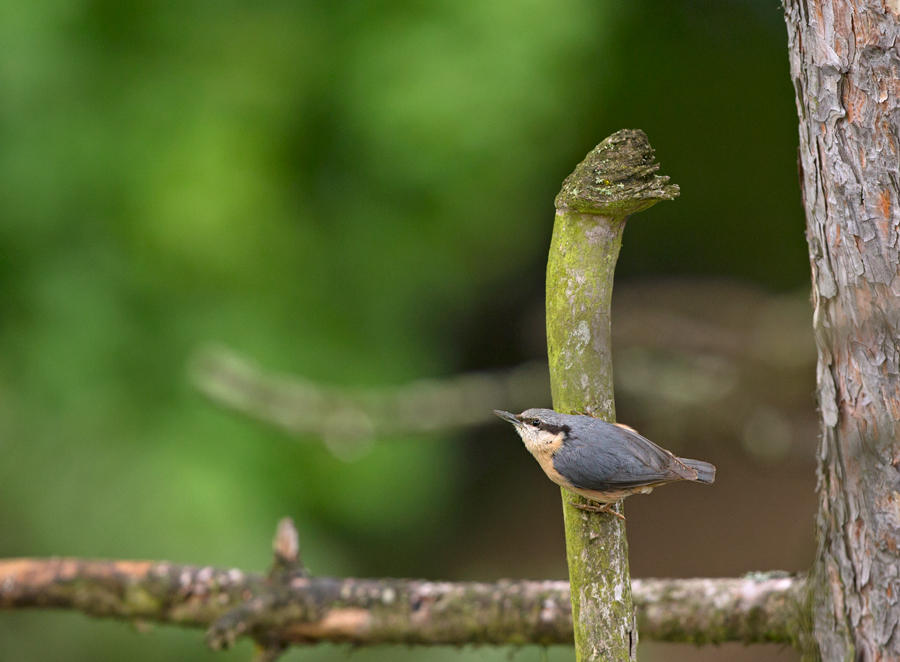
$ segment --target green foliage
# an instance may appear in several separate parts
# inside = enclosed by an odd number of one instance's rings
[[[190,351],[210,340],[226,343],[267,365],[335,383],[380,385],[456,369],[448,325],[491,291],[488,286],[539,259],[551,198],[537,187],[545,161],[574,141],[574,115],[560,100],[571,96],[587,74],[558,76],[564,62],[604,48],[604,12],[585,0],[520,5],[349,3],[120,3],[109,1],[0,4],[0,136],[0,246],[0,348],[0,555],[68,555],[162,558],[263,568],[276,518],[289,513],[299,519],[304,554],[315,572],[367,573],[367,548],[398,539],[411,552],[427,550],[432,520],[455,516],[452,491],[461,478],[453,444],[424,440],[386,441],[353,465],[334,458],[319,444],[298,444],[215,411],[188,388],[184,375]],[[97,646],[109,628],[79,634],[68,655],[98,659]],[[17,659],[54,657],[28,625],[31,648],[15,646]],[[203,655],[198,636],[176,656]],[[1,641],[16,639],[4,616]],[[151,645],[135,639],[132,652]]]
[[[402,545],[404,556],[426,556],[439,521],[465,517],[454,504],[464,468],[453,440],[388,440],[356,464],[345,464],[317,444],[299,444],[214,410],[186,385],[185,366],[192,351],[205,342],[220,341],[270,367],[340,384],[380,384],[454,372],[463,362],[455,339],[471,311],[489,306],[511,288],[538,281],[552,224],[552,201],[563,177],[591,145],[622,125],[646,129],[668,172],[696,200],[710,194],[702,179],[674,160],[695,158],[697,169],[726,170],[690,153],[692,131],[651,126],[672,107],[661,100],[651,108],[617,76],[663,58],[678,73],[673,55],[656,51],[657,37],[639,40],[645,56],[614,40],[645,20],[643,5],[624,15],[589,0],[502,2],[354,3],[67,0],[0,1],[0,477],[0,554],[163,558],[260,568],[268,563],[267,544],[278,518],[289,513],[298,520],[304,554],[315,572],[355,574],[393,566],[366,551]],[[197,633],[170,633],[151,642],[112,624],[84,626],[73,617],[16,614],[0,617],[0,659],[184,659],[205,657]],[[744,175],[739,187],[721,191],[732,216],[766,231],[800,212],[773,207],[782,190],[767,180]],[[631,268],[659,271],[681,264],[663,239],[651,237]],[[735,201],[745,186],[766,203],[766,217]],[[757,65],[750,46],[734,49],[738,72]],[[709,270],[725,259],[710,249],[690,263]],[[58,625],[64,649],[41,633]],[[653,77],[642,87],[652,100],[662,79]],[[761,47],[782,57],[782,37]],[[639,219],[646,228],[666,226],[656,219]],[[755,157],[730,155],[734,167]]]

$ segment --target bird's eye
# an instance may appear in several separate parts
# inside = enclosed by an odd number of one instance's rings
[[[529,421],[531,425],[537,428],[539,428],[541,424],[541,423],[540,419],[534,418]]]

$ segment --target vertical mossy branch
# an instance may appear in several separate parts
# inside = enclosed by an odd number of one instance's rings
[[[668,177],[655,175],[659,167],[644,132],[624,129],[610,136],[588,154],[564,183],[555,203],[557,209],[547,269],[547,328],[549,360],[554,409],[564,413],[585,413],[611,422],[615,420],[611,355],[610,308],[615,265],[627,216],[678,195],[678,186],[668,184]],[[628,550],[623,521],[608,514],[587,513],[568,504],[585,500],[563,489],[564,510],[577,660],[635,660],[637,637],[628,563]]]

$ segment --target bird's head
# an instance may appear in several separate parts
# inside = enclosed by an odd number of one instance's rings
[[[494,410],[495,414],[513,425],[528,449],[532,454],[545,453],[554,454],[563,443],[571,430],[570,426],[566,424],[566,416],[549,409],[529,409],[517,415],[500,410]]]

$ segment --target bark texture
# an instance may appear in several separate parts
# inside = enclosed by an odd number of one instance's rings
[[[0,559],[0,610],[32,608],[70,608],[95,617],[148,621],[198,628],[212,627],[207,640],[217,648],[239,636],[251,636],[275,651],[288,645],[331,641],[363,645],[380,644],[573,644],[573,635],[569,583],[558,581],[504,581],[490,584],[435,582],[421,580],[312,578],[296,575],[284,582],[243,570],[146,561],[59,559]],[[647,579],[634,581],[634,596],[642,634],[649,639],[700,644],[728,641],[789,643],[797,637],[797,596],[802,593],[803,580],[775,573],[735,579]]]
[[[800,611],[805,593],[805,582],[785,573],[756,573],[740,579],[650,579],[633,581],[633,593],[641,636],[653,640],[689,643],[697,645],[735,641],[746,643],[796,643],[801,623]]]
[[[556,201],[557,210],[547,269],[547,334],[553,408],[562,413],[585,413],[610,422],[615,422],[611,353],[610,310],[615,266],[627,217],[663,199],[673,199],[679,189],[660,176],[648,140],[642,131],[623,130],[612,135],[595,148],[565,181]],[[569,502],[587,502],[563,489],[564,512],[577,660],[635,660],[638,637],[632,597],[624,521],[607,514],[590,513],[574,508]]]
[[[819,355],[817,374],[819,406],[822,420],[818,467],[820,506],[817,518],[818,551],[810,582],[811,634],[805,641],[805,658],[831,660],[900,660],[900,474],[900,366],[900,244],[898,240],[898,152],[900,128],[900,53],[898,47],[900,3],[896,0],[785,0],[793,79],[800,122],[800,163],[813,281],[814,329]]]

